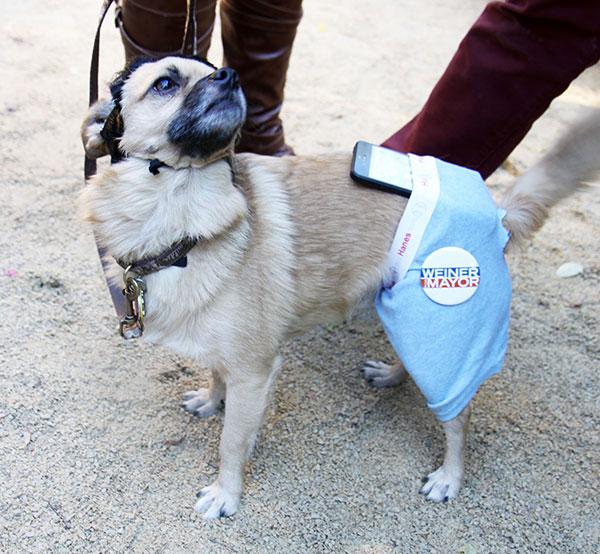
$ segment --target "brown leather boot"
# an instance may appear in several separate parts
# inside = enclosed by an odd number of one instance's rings
[[[180,53],[184,36],[187,11],[187,0],[120,0],[118,4],[116,22],[119,27],[125,51],[127,63],[136,56],[146,56],[158,58]],[[216,0],[198,0],[196,10],[197,32],[197,51],[198,55],[205,57],[210,45],[211,36],[214,25]]]
[[[279,114],[282,106],[285,81],[293,43],[302,14],[301,0],[221,0],[220,9],[225,64],[237,71],[248,102],[248,117],[243,129],[241,139],[235,149],[240,152],[251,152],[268,155],[293,155],[293,150],[285,144],[283,129]]]

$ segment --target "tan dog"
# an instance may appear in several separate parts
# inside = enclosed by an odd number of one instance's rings
[[[245,115],[245,103],[235,72],[187,58],[171,57],[153,63],[138,63],[118,76],[111,86],[113,99],[93,108],[82,129],[89,156],[110,152],[116,162],[92,180],[82,196],[86,214],[101,242],[115,258],[128,263],[158,254],[188,236],[201,239],[188,254],[186,268],[172,267],[147,275],[146,339],[168,346],[212,369],[211,386],[185,394],[185,408],[198,416],[213,415],[226,397],[225,421],[221,440],[219,477],[202,491],[195,508],[208,519],[235,513],[240,502],[244,466],[256,439],[279,363],[278,354],[284,341],[319,324],[340,320],[364,300],[370,301],[381,285],[388,248],[406,203],[404,198],[357,185],[349,179],[350,155],[274,158],[251,155],[230,156]],[[507,221],[512,233],[523,239],[540,224],[546,209],[575,187],[576,179],[570,177],[551,190],[533,179],[511,193]],[[443,467],[431,474],[422,491],[430,500],[443,501],[456,495],[463,480],[463,447],[469,408],[444,426],[448,442]],[[380,387],[397,383],[405,376],[401,365],[369,364],[365,369],[368,379]],[[156,174],[149,172],[149,161],[155,159],[166,165]],[[110,111],[106,124],[101,120]]]

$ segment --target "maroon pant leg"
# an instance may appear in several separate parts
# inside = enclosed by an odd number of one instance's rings
[[[438,82],[420,113],[405,126],[385,141],[383,145],[396,150],[432,156],[476,170],[485,178],[499,166],[527,133],[533,123],[547,108],[553,99],[562,93],[576,76],[600,59],[600,0],[509,0],[505,2],[491,2],[464,38],[444,74]]]

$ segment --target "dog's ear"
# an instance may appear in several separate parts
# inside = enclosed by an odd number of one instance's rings
[[[132,66],[130,65],[120,72],[115,76],[110,84],[110,90],[113,101],[120,109],[122,97],[122,90],[125,83],[127,79],[132,72]]]
[[[102,131],[109,116],[114,108],[114,103],[112,99],[100,99],[90,107],[81,127],[81,137],[87,157],[91,159],[95,159],[109,154],[108,146],[102,136]]]
[[[114,77],[110,84],[111,100],[100,101],[93,105],[82,127],[82,137],[88,158],[96,158],[110,153],[112,162],[116,162],[124,157],[124,153],[119,148],[119,142],[123,134],[124,128],[123,119],[121,115],[121,105],[123,88],[127,80],[135,70],[144,64],[155,60],[151,58],[137,58]]]
[[[114,102],[116,106],[121,107],[122,95],[123,86],[132,74],[140,67],[145,64],[157,61],[157,58],[145,57],[138,57],[133,59],[130,63],[126,65],[124,69],[115,75],[110,85],[110,91]]]
[[[123,134],[123,119],[122,119],[120,107],[115,105],[106,120],[100,134],[107,148],[108,153],[111,155],[111,161],[114,162],[123,158],[123,154],[119,148],[119,141]]]

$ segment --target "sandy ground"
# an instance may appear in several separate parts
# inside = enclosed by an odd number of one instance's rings
[[[431,505],[418,495],[419,478],[440,462],[443,444],[441,432],[412,383],[384,393],[367,388],[357,369],[363,359],[392,357],[381,329],[368,322],[318,330],[290,345],[261,439],[247,474],[247,489],[238,516],[207,524],[192,510],[195,492],[215,476],[221,419],[195,420],[178,406],[181,393],[207,380],[207,371],[162,349],[120,341],[88,227],[77,219],[76,196],[82,185],[82,154],[77,130],[85,108],[88,57],[99,2],[74,0],[23,0],[3,3],[0,24],[0,157],[1,213],[0,253],[0,552],[7,553],[351,552],[356,553],[423,552],[597,552],[599,540],[599,365],[600,263],[597,251],[600,228],[600,196],[594,191],[565,201],[525,252],[511,257],[515,288],[511,344],[504,371],[484,386],[475,400],[465,486],[459,498],[447,505]],[[416,112],[465,31],[485,4],[480,0],[393,1],[359,0],[307,0],[288,82],[285,121],[289,141],[301,154],[351,148],[357,138],[379,142]],[[596,67],[582,76],[552,107],[490,184],[496,194],[533,162],[586,107],[600,105],[600,71]],[[107,79],[122,63],[118,38],[109,21],[105,33],[102,74]],[[566,260],[583,263],[584,273],[567,281],[556,278],[555,269]],[[219,60],[219,45],[215,43],[211,58]]]

